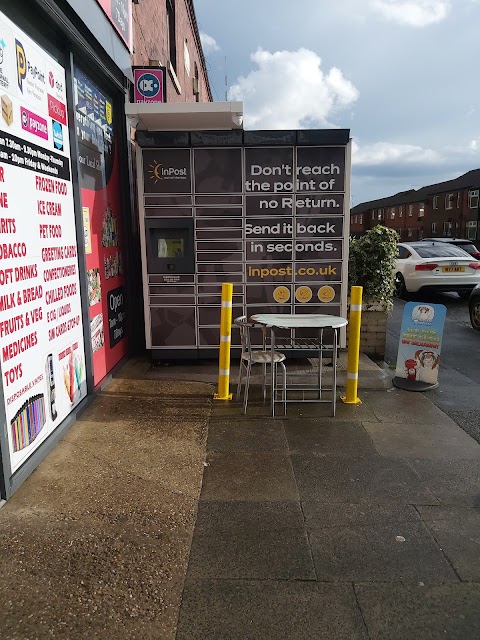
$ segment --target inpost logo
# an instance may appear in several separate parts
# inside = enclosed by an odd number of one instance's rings
[[[165,179],[182,179],[187,178],[187,169],[185,168],[163,167],[163,165],[155,161],[149,167],[150,178],[155,184],[159,181]]]
[[[36,66],[31,64],[28,60],[22,43],[17,39],[15,39],[16,60],[17,66],[17,80],[19,89],[23,94],[23,83],[27,76],[27,72],[32,77],[33,81],[38,81],[45,85],[45,73]]]

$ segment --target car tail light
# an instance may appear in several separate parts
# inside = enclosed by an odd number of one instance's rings
[[[478,260],[480,260],[480,252],[474,252],[470,255]]]
[[[417,264],[415,267],[415,271],[432,271],[438,268],[438,264],[432,263],[426,263],[422,264]]]
[[[480,270],[480,261],[478,262],[474,262],[469,264],[469,267],[472,269],[476,270]]]

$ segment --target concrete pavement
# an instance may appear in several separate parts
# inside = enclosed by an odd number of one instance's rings
[[[480,446],[423,395],[392,389],[387,372],[363,358],[360,379],[361,406],[337,405],[337,417],[331,419],[327,405],[289,405],[287,419],[272,419],[255,386],[247,417],[240,414],[237,403],[212,402],[216,374],[215,363],[165,364],[151,368],[144,360],[131,361],[95,401],[57,447],[0,512],[0,636],[6,640],[43,638],[216,639],[422,640],[427,639],[472,640],[480,636]]]

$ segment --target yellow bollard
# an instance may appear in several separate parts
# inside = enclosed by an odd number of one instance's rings
[[[361,313],[362,309],[362,299],[363,287],[357,286],[351,287],[351,297],[349,321],[349,337],[346,386],[346,395],[341,398],[344,403],[349,404],[358,404],[362,402],[357,396],[360,343]]]
[[[231,332],[232,318],[232,304],[233,284],[229,283],[222,283],[222,290],[221,315],[220,337],[219,360],[218,393],[214,394],[214,399],[219,400],[232,400],[232,395],[229,391],[230,363]]]

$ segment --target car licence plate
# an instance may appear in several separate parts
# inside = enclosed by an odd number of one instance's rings
[[[448,266],[446,267],[442,267],[442,272],[463,272],[465,271],[465,267],[461,266]]]

